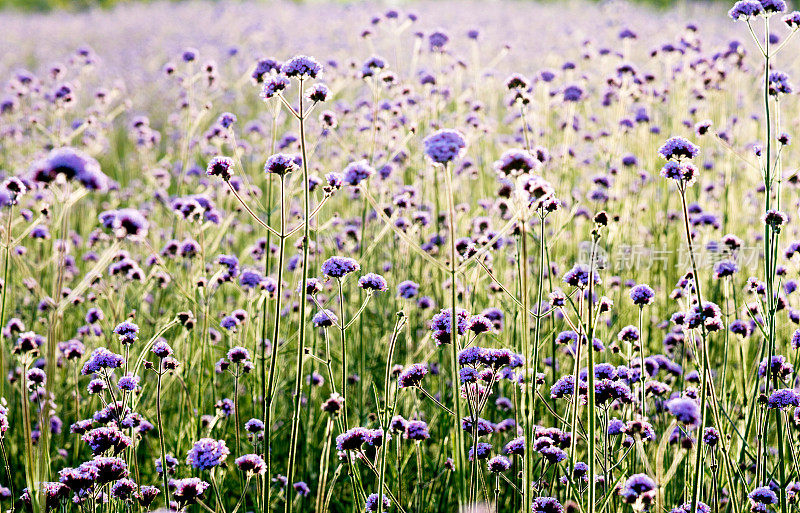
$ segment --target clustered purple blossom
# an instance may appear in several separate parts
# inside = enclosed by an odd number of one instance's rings
[[[203,438],[195,442],[187,455],[187,463],[200,471],[213,468],[224,462],[230,452],[224,440],[217,440],[209,438]]]

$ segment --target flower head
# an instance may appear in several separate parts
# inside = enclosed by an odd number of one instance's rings
[[[446,164],[460,157],[466,147],[466,143],[463,136],[459,131],[450,129],[446,129],[437,131],[423,140],[425,153],[433,162],[441,164]]]
[[[312,57],[303,55],[299,55],[290,59],[283,64],[280,69],[281,73],[287,77],[291,78],[294,77],[303,79],[304,78],[315,78],[322,73],[323,69],[322,65]]]
[[[669,139],[659,148],[658,153],[666,160],[681,160],[685,158],[692,159],[699,154],[699,148],[688,140],[682,137],[674,137]]]
[[[207,166],[206,173],[209,176],[213,176],[218,177],[226,181],[230,180],[233,175],[234,162],[230,157],[218,156],[210,160]]]
[[[352,258],[337,256],[333,256],[324,261],[321,267],[321,271],[323,275],[333,278],[342,278],[348,274],[359,270],[360,266],[357,261]]]
[[[209,438],[203,438],[195,442],[187,455],[187,463],[200,470],[210,469],[217,466],[223,462],[230,453],[224,440],[216,440]]]

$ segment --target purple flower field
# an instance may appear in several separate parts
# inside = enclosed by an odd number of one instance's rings
[[[691,513],[796,512],[800,507],[800,195],[800,155],[792,141],[800,122],[794,84],[800,15],[780,0],[742,0],[734,4],[683,5],[663,12],[622,3],[416,2],[393,9],[381,4],[204,2],[126,4],[111,10],[37,15],[0,12],[0,370],[0,509],[13,512],[384,513]]]

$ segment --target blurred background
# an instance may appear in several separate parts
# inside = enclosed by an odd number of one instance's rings
[[[119,4],[141,3],[149,0],[0,0],[0,9],[9,9],[23,11],[47,11],[58,9],[73,11],[79,11],[94,8],[107,9]],[[687,3],[687,0],[631,0],[632,2],[650,5],[657,7],[670,7],[682,3]],[[358,3],[352,0],[293,0],[297,3],[334,3],[347,4]],[[395,5],[400,4],[413,6],[414,0],[402,1],[381,2],[387,5]],[[558,4],[560,0],[515,0],[520,2],[541,1]],[[692,0],[691,3],[716,3],[720,0]],[[212,3],[216,3],[239,0],[207,0]],[[263,3],[270,3],[271,0],[259,0]],[[170,0],[179,3],[182,0]],[[495,0],[484,0],[489,3]]]

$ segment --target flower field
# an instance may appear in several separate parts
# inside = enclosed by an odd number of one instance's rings
[[[623,3],[447,2],[384,4],[204,2],[133,4],[80,13],[0,14],[0,373],[0,506],[3,511],[145,512],[159,509],[197,513],[326,512],[458,513],[791,512],[800,505],[800,295],[799,154],[792,140],[800,122],[794,85],[800,16],[781,0],[742,0],[733,5],[683,5],[660,11]]]

